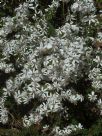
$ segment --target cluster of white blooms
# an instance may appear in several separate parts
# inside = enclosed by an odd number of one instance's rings
[[[53,136],[67,136],[73,132],[74,131],[79,130],[77,129],[82,129],[83,128],[81,124],[80,123],[77,125],[70,125],[62,129],[64,130],[62,130],[58,127],[56,126],[53,130],[54,133],[55,131],[55,135]]]
[[[42,120],[44,115],[48,116],[48,112],[49,113],[53,112],[51,113],[56,112],[57,112],[61,110],[62,105],[61,105],[59,97],[57,96],[60,96],[55,94],[53,95],[49,95],[45,97],[45,95],[43,98],[47,99],[46,103],[44,102],[39,106],[38,106],[34,112],[29,114],[28,118],[27,116],[24,116],[23,120],[24,124],[24,126],[28,126],[27,127],[34,123],[35,124],[41,121]]]
[[[92,81],[92,86],[97,90],[102,89],[102,76],[101,69],[99,68],[93,68],[90,72],[89,77]]]
[[[95,7],[93,1],[94,0],[81,0],[83,1],[79,0],[75,0],[77,1],[72,5],[72,11],[75,12],[80,12],[84,14],[87,13],[94,12],[95,11]]]
[[[48,36],[48,30],[49,28],[47,19],[48,19],[47,15],[51,15],[49,13],[55,12],[61,3],[57,0],[53,0],[51,5],[47,6],[49,7],[44,10],[44,14],[39,8],[38,0],[27,0],[27,1],[19,5],[19,7],[15,9],[15,16],[11,17],[2,17],[3,25],[0,29],[0,71],[12,75],[5,81],[5,85],[2,89],[3,93],[0,99],[0,120],[4,125],[8,120],[8,110],[4,105],[6,98],[12,95],[14,98],[17,104],[28,104],[33,99],[37,98],[40,102],[36,109],[32,109],[29,114],[25,115],[22,120],[25,127],[28,127],[39,122],[43,120],[44,116],[48,117],[50,113],[55,113],[60,111],[64,109],[62,102],[65,99],[72,103],[76,105],[78,101],[84,101],[84,96],[80,93],[76,92],[79,90],[72,89],[73,87],[67,86],[71,83],[77,83],[78,78],[83,76],[83,69],[86,63],[89,63],[86,61],[88,50],[90,53],[90,49],[86,45],[86,40],[83,35],[79,37],[79,33],[85,27],[81,27],[75,23],[76,21],[72,19],[70,22],[66,20],[65,24],[56,29],[55,30],[56,36]],[[73,13],[72,13],[75,19],[75,12],[89,13],[93,13],[90,18],[83,17],[83,22],[90,22],[87,24],[91,25],[91,22],[96,24],[96,16],[94,16],[95,6],[94,8],[93,0],[76,0],[72,5],[71,9]],[[93,62],[97,63],[94,68],[90,68],[89,74],[89,78],[92,82],[92,87],[98,90],[102,88],[102,69],[101,71],[102,64],[101,57],[97,55],[93,60]],[[71,125],[61,130],[58,126],[53,129],[55,136],[65,136],[69,135],[72,131],[76,131],[78,129],[82,129],[82,124],[76,125]],[[98,98],[93,91],[91,94],[88,94],[88,98],[93,102]],[[102,104],[101,99],[99,99],[97,105],[102,111]],[[29,18],[30,10],[33,10],[32,20],[31,22]],[[101,33],[98,33],[98,38],[102,38]],[[62,1],[68,3],[69,0]],[[87,64],[88,67],[91,64]],[[93,50],[91,50],[91,54]]]
[[[75,94],[75,91],[70,89],[66,91],[64,91],[61,93],[61,97],[64,99],[68,99],[70,102],[78,104],[77,103],[77,101],[81,101],[81,103],[84,99],[85,98],[81,95],[77,94]]]
[[[9,73],[15,71],[15,70],[12,64],[6,64],[5,61],[1,61],[0,64],[0,70],[4,71],[5,73]]]
[[[102,100],[100,93],[101,95],[102,87],[102,53],[100,49],[100,46],[97,51],[96,50],[94,55],[96,56],[93,56],[91,66],[91,70],[90,68],[89,74],[88,76],[91,81],[93,90],[90,95],[89,93],[88,96],[89,100],[93,102],[96,101],[97,103],[98,108],[99,106],[100,111],[100,115],[102,115],[102,105],[101,98]],[[97,39],[96,37],[97,42],[101,42],[101,34],[100,36],[101,32],[100,31],[97,35]],[[97,93],[99,93],[99,99],[98,96],[96,94]]]

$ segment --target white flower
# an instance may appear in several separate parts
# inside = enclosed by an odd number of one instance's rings
[[[72,10],[74,11],[79,8],[79,4],[77,2],[72,5]]]
[[[46,125],[44,126],[43,127],[44,130],[49,128],[49,125]]]
[[[93,101],[97,100],[97,94],[96,96],[94,91],[92,91],[91,94],[88,94],[88,97],[90,101],[95,102]]]
[[[25,115],[23,118],[23,123],[24,127],[29,127],[31,124],[27,116]]]

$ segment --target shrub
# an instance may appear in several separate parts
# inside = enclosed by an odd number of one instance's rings
[[[22,130],[24,126],[28,128],[19,134],[25,133],[32,136],[36,132],[36,135],[52,135],[57,136],[78,135],[91,135],[96,136],[102,134],[100,127],[102,124],[98,122],[99,129],[97,134],[93,132],[90,134],[90,132],[95,127],[94,125],[102,117],[102,97],[101,93],[102,87],[102,53],[101,49],[102,41],[102,33],[100,29],[101,24],[96,14],[96,9],[93,0],[72,0],[74,1],[66,0],[52,0],[44,6],[41,0],[27,0],[11,11],[14,14],[1,17],[0,38],[0,108],[0,121],[2,127],[14,128]],[[34,133],[33,130],[29,132],[30,127],[34,128]]]

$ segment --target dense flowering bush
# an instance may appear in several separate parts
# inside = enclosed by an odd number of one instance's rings
[[[22,114],[18,115],[22,118],[22,122],[24,127],[29,127],[35,124],[41,126],[41,131],[44,132],[48,131],[50,135],[52,134],[56,136],[66,136],[77,130],[84,129],[84,127],[87,127],[81,119],[82,109],[86,108],[84,111],[82,116],[84,116],[84,112],[87,112],[91,113],[92,117],[100,118],[102,114],[102,93],[101,95],[102,87],[102,52],[101,48],[102,42],[102,32],[98,31],[100,27],[100,23],[96,15],[96,9],[93,0],[53,0],[45,9],[41,7],[40,0],[27,0],[17,7],[14,12],[14,16],[1,17],[1,22],[2,26],[0,29],[0,78],[2,79],[0,85],[0,120],[1,124],[6,124],[9,122],[13,122],[14,115],[20,114],[18,109],[20,106],[25,109],[22,110]],[[54,23],[53,21],[56,15],[58,9],[59,9],[62,3],[63,7],[63,16],[65,17],[64,21],[61,25],[56,27],[56,20]],[[75,113],[77,117],[75,122],[72,121],[73,115],[75,109],[78,109],[79,113]],[[19,113],[13,115],[12,108],[11,108],[14,102],[16,106],[13,107]],[[67,7],[67,11],[65,16],[64,9],[65,4]],[[10,105],[8,107],[8,98],[9,100]],[[25,110],[29,108],[31,106],[30,110]],[[89,110],[87,111],[87,107]]]

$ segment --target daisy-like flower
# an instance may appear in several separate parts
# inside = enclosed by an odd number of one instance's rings
[[[97,100],[97,94],[96,96],[94,91],[92,91],[91,94],[88,94],[88,97],[90,101],[95,102],[93,101]]]

